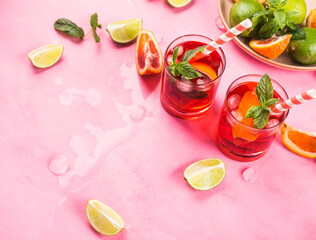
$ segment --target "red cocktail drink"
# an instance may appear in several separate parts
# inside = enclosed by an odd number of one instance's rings
[[[199,35],[187,35],[174,40],[169,46],[166,51],[164,59],[165,67],[162,78],[161,93],[161,102],[166,111],[177,117],[185,119],[192,119],[203,115],[211,106],[213,102],[221,76],[225,68],[225,57],[223,51],[219,49],[206,56],[205,57],[194,62],[190,61],[189,62],[195,70],[202,74],[202,76],[192,79],[187,79],[182,76],[175,77],[168,68],[169,65],[172,61],[174,50],[179,46],[179,53],[177,58],[177,62],[181,61],[183,55],[187,50],[191,50],[209,43],[212,40]]]
[[[262,156],[267,152],[275,137],[282,123],[288,115],[288,110],[277,115],[270,115],[267,125],[262,129],[253,128],[253,123],[254,119],[250,118],[245,118],[246,113],[251,106],[259,105],[259,99],[255,92],[259,81],[262,76],[260,75],[246,75],[234,81],[228,89],[220,117],[218,129],[218,145],[221,151],[231,158],[242,161],[252,161]],[[275,81],[271,80],[273,88],[273,97],[281,101],[288,98],[288,96],[284,89]]]

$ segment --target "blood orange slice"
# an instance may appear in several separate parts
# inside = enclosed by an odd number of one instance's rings
[[[136,46],[136,62],[137,70],[140,75],[148,75],[152,74],[159,73],[162,71],[163,61],[161,50],[155,37],[151,31],[142,29],[138,36]]]
[[[285,124],[283,124],[281,130],[281,139],[283,143],[288,149],[297,154],[304,157],[311,158],[316,158],[316,133],[308,132],[296,129],[292,127]]]
[[[268,39],[260,40],[254,40],[254,39],[249,42],[250,47],[255,51],[260,54],[270,59],[274,59],[278,57],[278,56],[282,54],[288,45],[292,36],[291,34],[288,34],[283,36],[277,37],[272,37]]]
[[[194,62],[190,64],[192,65],[192,67],[201,72],[207,75],[213,80],[217,78],[217,75],[213,68],[207,64],[198,62]]]

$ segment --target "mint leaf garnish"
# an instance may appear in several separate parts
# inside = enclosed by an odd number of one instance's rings
[[[189,79],[193,79],[202,76],[202,74],[196,71],[188,62],[182,61],[178,64],[177,63],[177,68],[179,72],[184,78]]]
[[[273,94],[274,92],[270,77],[266,74],[260,79],[260,80],[256,88],[256,94],[258,97],[260,105],[256,105],[252,106],[248,109],[246,114],[244,118],[253,118],[254,120],[254,128],[263,129],[267,124],[269,120],[270,111],[269,107],[274,105],[279,102],[279,100],[275,98],[273,98]]]
[[[92,15],[90,19],[90,25],[91,25],[94,36],[94,38],[96,42],[100,42],[100,39],[97,33],[96,32],[96,28],[102,28],[102,25],[98,23],[98,18],[97,13],[96,13]]]
[[[178,63],[176,63],[178,55],[179,49],[179,47],[178,47],[174,49],[173,56],[173,64],[175,65]]]
[[[78,26],[73,22],[67,19],[63,18],[59,19],[54,23],[54,25],[55,29],[59,31],[63,32],[68,35],[75,37],[79,37],[81,39],[85,38],[84,37],[84,32],[82,28]]]
[[[260,105],[255,105],[251,107],[250,107],[247,112],[244,118],[256,118],[260,115],[263,110],[263,107]]]
[[[173,62],[169,62],[169,64],[168,68],[172,74],[173,75],[177,77],[181,75],[186,79],[193,79],[202,76],[202,74],[194,69],[191,64],[187,62],[199,52],[203,50],[205,46],[200,46],[195,49],[189,50],[186,51],[183,56],[181,61],[178,63],[176,62],[178,57],[179,49],[179,47],[175,48],[173,52]]]
[[[187,50],[183,55],[181,61],[184,61],[189,62],[198,52],[203,51],[206,46],[205,44],[204,46],[200,46],[196,48],[191,50]]]
[[[261,129],[263,129],[267,124],[269,120],[269,118],[270,112],[267,110],[263,110],[260,115],[259,115],[255,118],[254,119],[254,128]]]
[[[270,77],[266,74],[261,78],[261,79],[258,84],[256,88],[256,93],[259,98],[259,100],[261,95],[264,96],[265,100],[266,101],[272,98],[273,96],[273,88]]]

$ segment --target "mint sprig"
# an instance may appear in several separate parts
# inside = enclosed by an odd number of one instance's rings
[[[54,28],[57,30],[62,32],[70,36],[74,37],[78,37],[82,40],[90,34],[91,32],[92,31],[94,35],[94,38],[96,42],[100,42],[100,39],[96,32],[97,27],[98,28],[102,28],[102,25],[98,23],[98,18],[97,13],[96,13],[91,16],[90,21],[91,29],[87,35],[84,35],[84,30],[76,24],[70,20],[65,18],[61,18],[57,20],[54,24]]]
[[[176,47],[173,52],[173,59],[172,57],[173,62],[169,62],[169,66],[168,67],[170,72],[176,77],[180,76],[181,75],[186,79],[192,79],[203,76],[202,75],[202,74],[194,69],[190,63],[189,65],[189,61],[199,52],[203,51],[205,47],[206,46],[201,46],[191,50],[187,50],[183,55],[180,62],[178,64],[177,61],[179,51],[179,47]]]
[[[273,98],[273,94],[274,92],[270,77],[266,73],[260,80],[256,88],[255,92],[258,97],[260,105],[255,105],[250,107],[247,112],[244,118],[253,118],[254,120],[254,128],[263,129],[267,124],[269,120],[269,117],[270,113],[269,108],[279,102],[279,100],[275,98]]]
[[[250,37],[254,37],[258,39],[267,39],[280,32],[281,35],[288,34],[292,34],[292,40],[297,39],[301,39],[299,40],[305,39],[306,36],[305,31],[300,30],[301,28],[295,26],[292,20],[293,15],[295,15],[298,13],[296,11],[292,11],[286,12],[284,8],[288,0],[268,0],[267,3],[268,9],[264,11],[257,12],[252,16],[253,30]]]

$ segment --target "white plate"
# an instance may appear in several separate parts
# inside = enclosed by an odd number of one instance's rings
[[[295,70],[308,71],[316,71],[316,64],[310,65],[302,65],[298,63],[293,62],[287,54],[286,51],[276,59],[269,59],[262,56],[257,53],[250,48],[248,42],[250,41],[245,38],[239,36],[233,39],[238,46],[250,55],[258,60],[268,64],[274,66],[285,69]],[[234,0],[218,0],[218,6],[219,14],[226,29],[230,29],[229,16],[230,10],[234,3]],[[307,15],[310,13],[311,9],[316,8],[316,0],[305,0],[308,9],[307,11]]]

